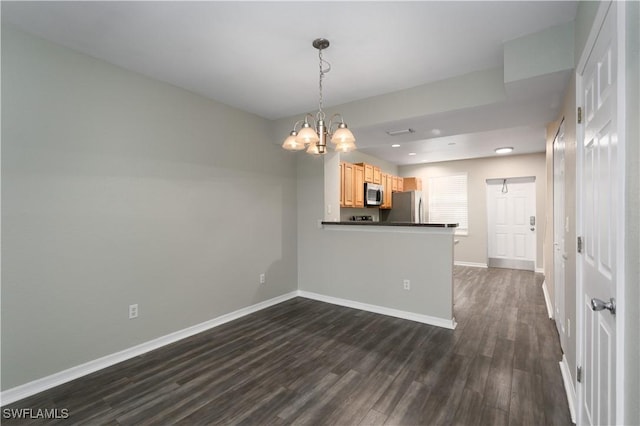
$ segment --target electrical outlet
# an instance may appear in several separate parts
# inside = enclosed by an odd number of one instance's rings
[[[331,206],[329,203],[327,206],[327,214],[331,214],[332,212]]]
[[[139,312],[138,308],[138,304],[131,304],[133,305],[129,305],[129,319],[134,319],[138,317]]]
[[[410,280],[406,279],[404,280],[403,281],[403,286],[404,290],[410,290]]]
[[[260,274],[259,279],[260,284],[265,284],[266,280],[266,276],[265,273],[261,273],[263,274]]]

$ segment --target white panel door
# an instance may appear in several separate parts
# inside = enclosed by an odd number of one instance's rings
[[[535,270],[536,238],[535,191],[535,183],[534,178],[511,178],[509,179],[492,179],[487,181],[488,231],[488,266],[493,267],[498,267],[529,270]]]
[[[567,257],[565,241],[566,222],[565,213],[565,152],[564,129],[564,122],[563,122],[553,143],[553,167],[554,171],[553,190],[553,214],[554,256],[553,260],[554,280],[553,284],[554,292],[554,301],[555,307],[554,317],[559,334],[562,348],[566,351],[566,342],[567,338],[565,326],[565,265]]]
[[[616,424],[616,315],[606,309],[592,310],[592,299],[599,299],[607,303],[616,296],[617,260],[622,260],[616,246],[618,235],[617,224],[617,214],[621,206],[619,187],[621,180],[618,158],[616,26],[615,25],[615,1],[608,11],[582,75],[580,87],[584,108],[584,137],[580,144],[581,164],[578,171],[581,184],[579,207],[582,215],[581,233],[583,240],[583,249],[579,260],[581,292],[578,296],[582,316],[579,332],[581,336],[581,358],[583,370],[582,382],[578,387],[579,404],[580,408],[578,422],[582,424],[599,425]]]

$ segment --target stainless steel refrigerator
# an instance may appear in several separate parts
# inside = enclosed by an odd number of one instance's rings
[[[381,210],[381,220],[389,222],[399,222],[422,223],[426,222],[424,210],[424,204],[421,191],[408,191],[404,192],[396,192],[392,194],[392,208],[389,210]]]

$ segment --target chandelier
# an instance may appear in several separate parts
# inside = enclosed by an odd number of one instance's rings
[[[334,114],[330,119],[328,125],[325,122],[325,114],[323,110],[323,81],[325,74],[329,72],[331,68],[330,63],[324,60],[322,56],[322,51],[330,46],[329,40],[318,38],[312,44],[314,48],[318,49],[319,57],[319,107],[315,117],[311,114],[307,114],[304,119],[296,122],[290,134],[285,140],[282,146],[286,150],[297,151],[307,148],[307,153],[314,154],[325,154],[327,149],[327,136],[335,146],[335,150],[342,152],[350,152],[356,149],[355,138],[347,126],[340,114]],[[332,129],[335,124],[336,126],[335,130]]]

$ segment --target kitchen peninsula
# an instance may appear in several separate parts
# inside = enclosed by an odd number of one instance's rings
[[[323,221],[322,246],[326,248],[319,256],[326,267],[318,269],[313,279],[315,292],[310,297],[315,299],[411,320],[451,329],[456,328],[453,313],[453,255],[455,224],[360,222],[339,222]]]

